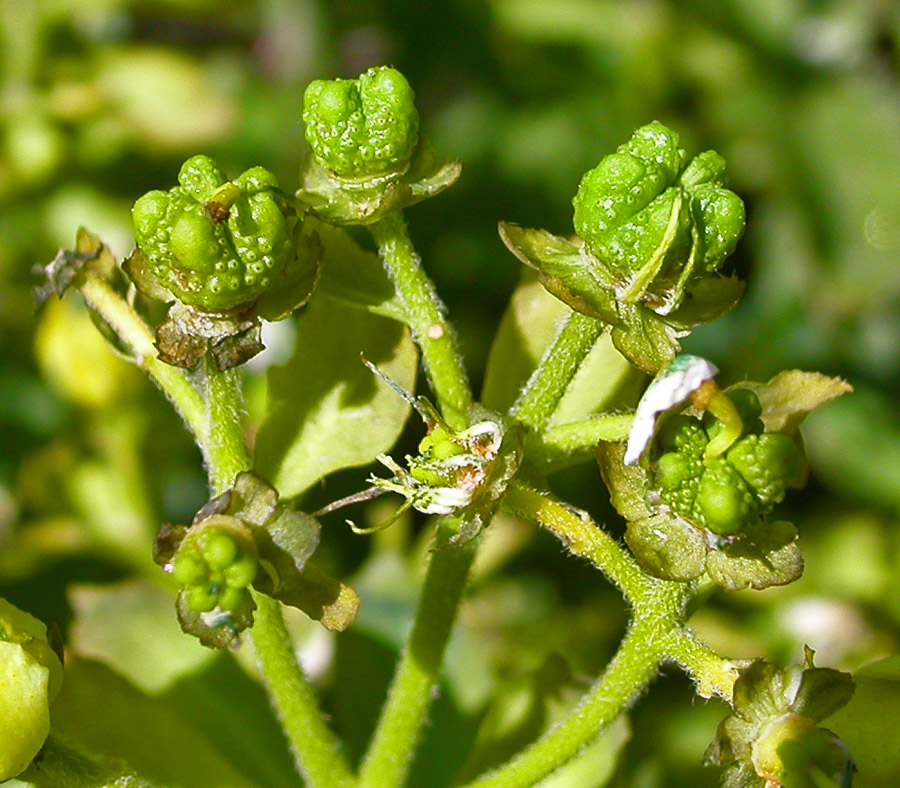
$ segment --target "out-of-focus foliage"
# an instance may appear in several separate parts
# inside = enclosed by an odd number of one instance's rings
[[[97,614],[114,580],[130,579],[136,614],[154,608],[159,589],[141,586],[153,570],[149,545],[161,519],[185,520],[206,498],[199,457],[159,393],[89,335],[89,319],[73,295],[33,315],[30,267],[48,261],[85,223],[123,257],[132,248],[129,207],[138,195],[172,183],[181,161],[197,152],[213,156],[231,173],[261,164],[289,189],[296,183],[303,145],[302,90],[311,79],[351,76],[386,62],[403,71],[417,95],[422,131],[440,155],[463,160],[463,176],[446,194],[408,211],[412,233],[460,331],[473,379],[479,381],[490,339],[520,272],[495,232],[498,219],[571,235],[571,200],[581,176],[639,126],[656,119],[677,130],[687,150],[717,149],[729,163],[729,186],[747,202],[747,233],[733,258],[748,292],[736,310],[693,335],[685,346],[716,361],[724,380],[767,379],[783,368],[815,369],[850,379],[857,391],[812,417],[805,431],[814,482],[784,513],[799,529],[808,569],[790,588],[716,598],[693,619],[701,635],[732,656],[797,661],[809,642],[821,663],[849,670],[897,650],[900,635],[900,245],[900,6],[887,0],[455,0],[427,4],[410,0],[0,0],[0,555],[0,595],[43,619],[60,623],[77,660],[58,703],[60,718],[94,747],[103,742],[170,784],[199,785],[197,761],[230,784],[291,785],[289,758],[282,750],[263,758],[265,737],[244,738],[247,729],[277,733],[260,698],[248,712],[235,682],[256,686],[232,665],[173,654],[165,666],[166,686],[134,687],[120,672],[157,625],[110,629]],[[571,685],[598,672],[621,634],[623,612],[616,593],[592,570],[564,559],[550,538],[507,522],[490,535],[450,657],[444,689],[412,778],[418,786],[444,786],[484,727],[512,719],[509,742],[528,740],[569,700]],[[321,551],[324,568],[357,575],[363,601],[357,627],[339,638],[306,632],[306,659],[355,755],[368,737],[412,604],[420,555],[398,530],[370,542],[348,534],[337,517],[326,524]],[[624,788],[712,786],[717,775],[699,768],[702,753],[724,711],[713,704],[692,707],[686,682],[667,676],[631,715],[631,741],[610,784]],[[576,503],[615,523],[593,469],[560,473],[550,482]],[[83,725],[83,711],[99,695],[126,709],[153,699],[141,727]],[[359,488],[364,473],[350,472],[307,494],[314,505]],[[549,700],[541,677],[551,651],[564,655],[569,669]],[[289,356],[292,330],[289,320],[267,336],[270,362]],[[251,413],[265,395],[257,371],[250,371]],[[479,768],[507,753],[478,745]],[[202,747],[177,753],[202,730]],[[253,714],[254,724],[234,727],[235,715]],[[628,734],[623,727],[608,746],[614,752]]]

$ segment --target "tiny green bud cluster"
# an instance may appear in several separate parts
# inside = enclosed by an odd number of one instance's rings
[[[249,304],[272,285],[276,277],[284,271],[294,256],[292,229],[277,192],[277,182],[273,174],[261,167],[250,168],[233,181],[228,181],[213,159],[198,154],[185,162],[178,175],[179,185],[168,191],[149,191],[134,204],[133,217],[136,243],[147,259],[151,271],[161,285],[186,304],[208,312],[225,312]]]
[[[655,484],[659,498],[675,512],[694,524],[726,537],[742,533],[783,499],[788,488],[802,486],[806,469],[805,457],[794,439],[782,433],[765,433],[759,417],[761,410],[756,395],[748,389],[736,389],[728,394],[741,416],[744,426],[744,433],[722,456],[707,457],[707,445],[722,427],[716,420],[705,426],[701,420],[684,414],[676,414],[665,421],[657,438],[659,454],[655,464]]]
[[[646,294],[651,302],[656,298],[674,307],[685,285],[718,270],[743,233],[745,220],[743,201],[725,186],[725,160],[714,151],[706,151],[688,162],[685,151],[679,147],[678,134],[656,121],[639,128],[630,139],[583,176],[574,200],[574,227],[593,255],[613,273],[627,300]]]
[[[172,575],[183,586],[186,601],[190,608],[198,613],[207,613],[217,608],[230,613],[251,604],[248,588],[255,578],[258,567],[258,555],[253,541],[242,534],[232,525],[231,518],[215,515],[204,522],[203,527],[184,541],[171,562]]]
[[[316,157],[333,172],[342,178],[366,178],[402,169],[411,156],[418,140],[418,113],[415,107],[413,91],[402,73],[390,67],[373,67],[355,79],[315,80],[305,90],[303,116],[306,138]]]

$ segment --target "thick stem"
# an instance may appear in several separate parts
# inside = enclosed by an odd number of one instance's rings
[[[344,788],[355,784],[352,774],[341,754],[336,738],[327,726],[316,702],[314,693],[297,661],[281,611],[280,603],[262,594],[254,593],[257,609],[254,615],[254,625],[250,631],[271,700],[281,720],[283,728],[298,762],[298,767],[309,788]],[[206,402],[208,423],[208,439],[204,450],[207,460],[211,486],[214,494],[220,494],[231,486],[237,474],[250,467],[250,458],[244,435],[244,420],[239,370],[219,371],[208,354],[205,361]]]
[[[407,647],[399,664],[377,728],[360,772],[360,788],[396,788],[404,783],[409,768],[414,746],[426,716],[434,687],[438,682],[444,654],[475,553],[473,540],[461,546],[434,552],[421,594],[415,621]]]
[[[257,593],[253,595],[258,606],[254,616],[255,621],[252,631],[253,641],[271,699],[298,763],[298,767],[309,788],[343,788],[355,785],[355,780],[340,750],[338,741],[323,719],[312,689],[298,664],[282,615],[280,604],[269,597]]]
[[[473,403],[467,376],[457,348],[455,335],[446,318],[444,309],[422,267],[408,234],[402,214],[398,211],[390,214],[369,227],[387,271],[405,308],[414,337],[422,352],[427,375],[444,417],[450,427],[458,430],[467,426],[468,412]]]
[[[134,311],[102,278],[91,272],[87,272],[80,290],[83,296],[131,351],[137,365],[144,369],[172,403],[202,447],[206,439],[207,424],[205,405],[200,395],[191,383],[185,371],[160,361],[151,331]]]
[[[594,345],[604,329],[604,324],[600,321],[577,312],[572,312],[561,330],[546,351],[519,398],[510,413],[522,423],[535,430],[541,430],[547,425],[583,361]]]

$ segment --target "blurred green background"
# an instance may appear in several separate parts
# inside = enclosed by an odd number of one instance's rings
[[[356,75],[370,65],[388,63],[404,71],[417,94],[424,132],[437,150],[464,163],[463,178],[450,192],[409,210],[411,232],[460,332],[471,376],[480,382],[493,333],[521,271],[495,233],[498,219],[570,234],[571,199],[581,175],[639,126],[655,118],[677,129],[688,152],[715,148],[728,160],[732,186],[748,203],[748,230],[731,263],[748,282],[747,296],[731,315],[698,331],[685,346],[716,361],[725,382],[766,378],[793,366],[847,377],[857,391],[815,413],[805,432],[814,470],[809,488],[783,507],[800,528],[808,566],[804,578],[788,588],[714,598],[694,618],[698,630],[726,654],[797,661],[808,642],[822,664],[849,669],[898,650],[900,632],[900,5],[890,0],[332,0],[0,0],[0,527],[0,595],[60,626],[83,662],[79,687],[103,687],[117,673],[137,682],[142,698],[180,697],[168,712],[183,722],[217,698],[220,723],[200,725],[216,757],[257,785],[287,785],[286,771],[261,772],[253,745],[239,768],[227,745],[229,712],[221,682],[241,682],[218,660],[173,648],[145,669],[158,680],[143,684],[123,666],[155,623],[169,618],[168,598],[156,608],[148,543],[161,519],[188,519],[206,497],[200,459],[162,397],[100,343],[76,297],[34,313],[32,265],[47,263],[84,223],[122,256],[131,248],[129,205],[149,188],[168,188],[187,155],[208,152],[231,174],[261,163],[291,189],[302,152],[301,95],[312,78]],[[472,588],[441,699],[411,784],[446,786],[490,705],[487,687],[499,682],[505,704],[540,697],[545,717],[528,718],[509,748],[532,737],[553,714],[547,700],[566,708],[570,689],[599,672],[621,634],[625,613],[618,596],[596,573],[563,555],[553,539],[507,522]],[[356,755],[363,744],[414,598],[415,553],[401,532],[370,545],[336,526],[324,545],[333,570],[357,577],[366,611],[357,628],[334,644],[301,627],[327,704]],[[632,737],[609,784],[632,788],[714,785],[717,776],[699,761],[724,708],[692,701],[688,682],[671,670],[631,714]],[[613,523],[595,470],[588,467],[554,479],[559,491]],[[365,474],[348,471],[317,493],[324,501],[360,487]],[[241,784],[237,779],[185,777],[186,755],[171,784]],[[558,788],[593,788],[609,777],[594,769],[589,778],[572,775]],[[102,607],[124,588],[136,593],[138,607]],[[251,413],[262,398],[260,375],[251,376]],[[289,336],[271,335],[274,360]],[[503,756],[474,755],[469,770]],[[75,699],[62,711],[83,723]],[[151,751],[145,769],[162,769]],[[273,762],[290,768],[283,751]]]

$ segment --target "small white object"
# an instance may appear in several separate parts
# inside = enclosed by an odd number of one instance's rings
[[[715,365],[703,358],[688,354],[683,354],[676,357],[668,367],[661,371],[648,387],[638,404],[628,439],[624,461],[626,465],[634,465],[638,463],[654,437],[658,420],[661,415],[672,408],[685,402],[692,393],[697,390],[707,381],[713,379],[719,370]]]

